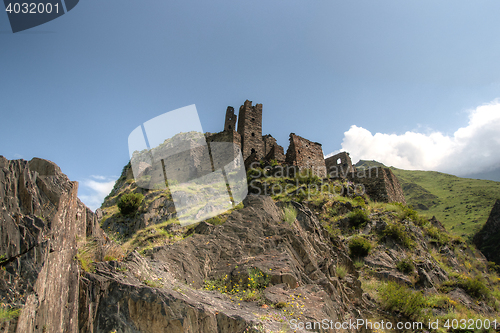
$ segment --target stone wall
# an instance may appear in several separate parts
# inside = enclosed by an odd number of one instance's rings
[[[275,160],[280,163],[286,162],[285,161],[285,157],[284,150],[282,146],[278,145],[276,139],[274,138],[269,134],[262,136],[262,138],[264,146],[264,151],[265,155],[264,159],[268,161]]]
[[[304,169],[312,169],[314,174],[322,178],[326,178],[326,167],[321,144],[313,142],[292,133],[291,133],[289,138],[290,142],[286,155],[286,163],[290,165],[297,166],[301,171]]]
[[[264,150],[264,145],[262,139],[262,104],[257,104],[252,107],[252,101],[246,100],[240,108],[238,118],[238,127],[237,132],[241,135],[241,139],[243,159],[246,160],[254,150],[258,159],[265,157]]]
[[[208,143],[214,166],[215,170],[219,169],[224,166],[234,161],[236,168],[237,164],[241,162],[237,157],[239,156],[241,149],[241,137],[238,132],[234,131],[225,131],[219,133],[213,134],[207,138],[207,143]],[[212,143],[227,143],[227,145],[215,145]]]
[[[365,188],[366,193],[372,200],[380,202],[398,202],[406,204],[406,202],[402,188],[395,174],[388,168],[382,168],[376,167],[368,169],[360,169],[355,173],[348,174],[347,179],[348,179],[356,184],[362,184]]]
[[[274,160],[281,164],[283,164],[285,161],[285,156],[283,147],[279,145],[274,145],[268,153],[265,158],[265,160],[269,161],[273,161]]]
[[[328,175],[334,178],[339,177],[344,178],[348,175],[346,174],[355,172],[355,168],[353,167],[351,159],[348,152],[342,152],[335,155],[325,159],[325,163],[327,168]]]

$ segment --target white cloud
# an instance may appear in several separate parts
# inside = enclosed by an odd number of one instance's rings
[[[459,129],[451,136],[436,131],[426,134],[409,131],[401,135],[378,133],[372,134],[369,130],[353,125],[344,135],[341,151],[349,152],[353,161],[356,162],[360,159],[367,160],[375,160],[390,166],[406,169],[434,170],[459,175],[463,175],[491,170],[500,167],[500,101],[496,100],[491,103],[480,106],[470,112],[468,125]]]
[[[92,175],[89,177],[99,180],[106,180],[108,177],[103,176],[99,175]]]
[[[88,207],[94,211],[101,206],[104,199],[110,192],[115,184],[115,180],[113,180],[109,177],[92,175],[91,177],[103,181],[96,181],[91,179],[87,179],[80,182],[80,189],[82,193],[79,196],[82,202],[86,204]]]

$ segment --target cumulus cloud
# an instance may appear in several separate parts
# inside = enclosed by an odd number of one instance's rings
[[[79,197],[81,201],[94,211],[100,207],[105,197],[109,194],[113,187],[115,183],[116,178],[101,176],[96,176],[94,175],[90,177],[99,180],[99,181],[88,179],[80,181],[80,187],[81,193]]]
[[[489,171],[500,167],[500,101],[496,100],[491,103],[480,106],[474,110],[470,111],[468,125],[457,130],[450,136],[437,131],[426,134],[409,131],[403,134],[391,134],[377,133],[373,134],[367,129],[353,125],[344,135],[341,150],[334,152],[345,151],[349,152],[354,163],[359,159],[368,160],[375,160],[390,166],[413,170],[434,170],[457,175],[461,175]]]

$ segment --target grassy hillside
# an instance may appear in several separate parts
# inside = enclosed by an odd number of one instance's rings
[[[472,235],[485,223],[496,199],[500,199],[500,182],[485,180],[462,178],[447,174],[431,171],[416,171],[404,170],[391,167],[392,171],[396,174],[402,186],[408,204],[412,205],[417,211],[429,217],[436,216],[451,233],[465,237]],[[360,161],[355,166],[381,166],[381,163],[373,161]]]

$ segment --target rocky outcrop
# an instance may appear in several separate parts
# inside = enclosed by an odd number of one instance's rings
[[[0,332],[76,332],[78,321],[78,267],[74,258],[77,252],[77,239],[92,236],[103,237],[94,213],[81,203],[77,197],[78,184],[69,180],[55,163],[34,157],[31,161],[18,160],[10,161],[0,155],[0,256],[2,256],[0,274],[0,293],[1,303],[21,310],[19,317],[0,324]]]
[[[492,261],[499,265],[500,265],[500,199],[497,199],[490,213],[488,220],[478,233],[474,236],[473,241],[481,252],[482,252],[489,261]]]
[[[202,222],[192,230],[192,235],[182,241],[148,250],[144,258],[133,252],[121,262],[100,263],[95,274],[87,273],[80,283],[80,304],[89,306],[81,311],[80,323],[82,332],[107,332],[115,328],[118,332],[218,332],[225,333],[242,332],[262,321],[258,318],[273,316],[273,309],[260,306],[257,301],[245,302],[235,301],[229,295],[203,289],[205,280],[223,280],[227,289],[236,288],[249,279],[249,271],[257,269],[270,277],[270,286],[264,294],[268,302],[286,304],[294,301],[308,319],[318,321],[327,318],[335,321],[341,318],[360,318],[365,303],[357,273],[342,242],[330,239],[310,210],[298,203],[293,203],[298,212],[296,221],[290,225],[283,221],[281,208],[269,197],[251,195],[244,200],[245,208],[233,212],[224,224],[216,226]],[[348,274],[341,280],[334,274],[338,264],[348,267]],[[279,322],[271,320],[262,324],[266,329],[278,331],[280,327]]]

